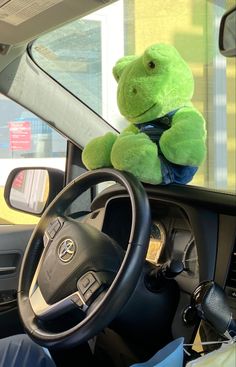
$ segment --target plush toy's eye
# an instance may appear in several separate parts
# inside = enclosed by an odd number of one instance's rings
[[[148,64],[149,68],[154,69],[156,66],[156,64],[152,61],[151,60]]]

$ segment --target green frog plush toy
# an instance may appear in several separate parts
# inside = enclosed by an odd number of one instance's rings
[[[193,106],[191,102],[194,88],[194,83],[192,73],[189,67],[174,47],[166,44],[155,44],[146,49],[142,56],[126,56],[117,61],[113,69],[113,74],[118,83],[117,96],[118,105],[120,112],[130,123],[129,127],[117,135],[110,132],[89,142],[83,151],[82,160],[86,167],[91,170],[103,167],[112,167],[116,169],[130,172],[140,179],[143,183],[160,184],[167,184],[172,182],[185,184],[190,181],[204,159],[206,151],[205,141],[206,137],[205,122],[203,116]]]

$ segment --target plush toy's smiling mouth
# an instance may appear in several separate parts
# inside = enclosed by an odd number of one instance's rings
[[[142,116],[152,109],[152,108],[156,106],[157,103],[154,103],[153,105],[146,110],[140,114],[135,116],[128,116],[133,119],[134,119],[138,118]]]

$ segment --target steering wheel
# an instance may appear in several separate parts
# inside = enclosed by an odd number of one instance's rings
[[[150,209],[147,196],[141,184],[133,175],[110,169],[100,169],[85,173],[67,185],[57,196],[47,208],[33,232],[28,244],[23,258],[20,272],[18,292],[18,302],[19,312],[26,331],[33,340],[46,347],[61,347],[70,346],[84,342],[96,335],[112,321],[126,303],[136,287],[144,262],[149,240],[150,228]],[[105,181],[115,181],[125,187],[131,202],[132,214],[131,228],[129,241],[126,252],[113,240],[99,229],[92,226],[88,216],[86,221],[77,221],[65,215],[70,204],[80,195],[92,186]],[[47,326],[57,318],[76,308],[83,314],[83,320],[63,331],[53,331]]]

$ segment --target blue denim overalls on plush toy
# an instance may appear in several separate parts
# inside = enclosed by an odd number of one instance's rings
[[[152,141],[157,144],[158,148],[158,155],[160,159],[161,163],[162,177],[163,177],[162,184],[178,183],[179,184],[186,184],[191,181],[198,168],[199,167],[188,166],[175,164],[167,160],[162,153],[159,144],[160,139],[163,132],[167,130],[171,127],[172,119],[175,114],[179,109],[176,109],[161,117],[154,120],[148,122],[135,124],[136,127],[142,132],[149,136]]]

